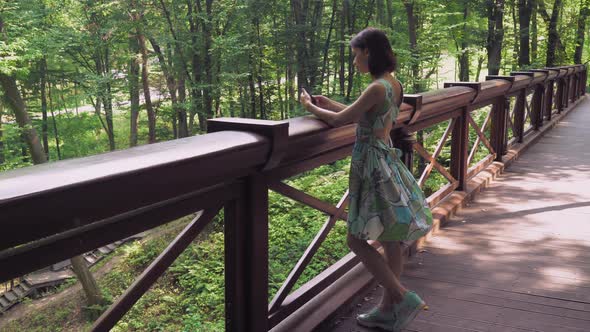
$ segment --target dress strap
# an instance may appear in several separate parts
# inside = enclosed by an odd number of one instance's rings
[[[388,97],[389,96],[393,96],[393,88],[390,82],[387,80],[383,78],[376,80],[378,81],[384,85],[386,89]],[[390,102],[392,101],[390,98]]]

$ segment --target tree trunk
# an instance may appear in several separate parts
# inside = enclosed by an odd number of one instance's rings
[[[547,51],[546,64],[547,67],[551,67],[555,66],[556,62],[556,55],[557,41],[559,37],[557,29],[557,24],[559,16],[559,12],[561,8],[562,2],[561,0],[555,0],[552,13],[549,24],[548,31],[549,36],[548,37]]]
[[[285,109],[285,104],[281,91],[282,91],[281,86],[281,74],[280,70],[279,70],[276,75],[277,83],[277,95],[279,100],[281,119],[282,120],[286,119],[285,114],[286,114]],[[231,115],[233,118],[233,111],[232,109],[232,115]]]
[[[392,0],[386,0],[387,2],[387,25],[392,31],[394,30],[393,17],[394,17]]]
[[[589,13],[588,2],[584,0],[581,0],[580,7],[580,12],[579,12],[576,37],[576,45],[574,57],[574,64],[582,64],[582,58],[583,48],[585,40],[585,32],[586,20]]]
[[[185,108],[186,94],[185,81],[184,76],[180,76],[178,80],[178,85],[177,89],[178,93],[177,116],[178,120],[178,136],[182,138],[183,137],[188,137],[192,132],[193,128],[189,129],[187,121],[187,113]]]
[[[156,142],[156,118],[151,99],[149,79],[148,54],[144,35],[141,24],[144,23],[143,9],[136,4],[135,0],[131,0],[132,20],[135,26],[135,37],[137,41],[136,45],[133,45],[134,53],[136,55],[138,50],[141,55],[141,69],[142,85],[144,96],[144,100],[148,118],[148,143],[152,144]],[[132,122],[131,126],[133,127],[135,120],[135,145],[137,142],[137,114],[134,120],[133,117],[133,110],[132,113]]]
[[[89,270],[84,259],[82,255],[79,255],[72,258],[71,259],[73,270],[77,278],[81,283],[87,298],[87,302],[89,306],[96,305],[101,305],[105,303],[104,299],[96,281]]]
[[[538,24],[537,17],[538,7],[537,0],[531,0],[532,4],[531,22],[531,49],[530,47],[531,55],[531,62],[536,62],[538,54]]]
[[[245,103],[244,96],[243,98],[244,91],[243,93],[244,89],[243,85],[240,81],[239,87],[239,91],[240,109],[240,117],[242,118],[246,118]]]
[[[256,102],[255,89],[255,85],[253,77],[253,61],[252,56],[250,53],[248,57],[249,69],[248,79],[249,85],[250,109],[250,117],[254,119],[256,118]]]
[[[196,0],[194,4],[187,2],[190,33],[191,37],[191,44],[192,54],[191,58],[193,79],[189,87],[190,89],[191,101],[193,106],[191,112],[190,126],[192,131],[194,120],[194,115],[197,114],[199,122],[199,130],[206,132],[206,116],[203,111],[203,101],[201,98],[203,91],[197,85],[202,83],[202,76],[201,74],[202,70],[201,65],[203,61],[200,59],[199,52],[200,48],[198,38],[199,32],[197,20],[194,18],[195,6],[197,11],[198,16],[201,12],[201,5],[200,0]],[[182,52],[177,42],[177,53]]]
[[[193,66],[194,81],[191,78],[185,58],[182,52],[180,45],[181,42],[176,34],[169,12],[163,0],[160,0],[159,3],[168,24],[168,27],[174,41],[174,67],[176,66],[179,83],[179,102],[184,106],[180,100],[180,80],[188,79],[190,84],[191,94],[191,100],[192,106],[190,110],[188,129],[189,134],[192,134],[194,127],[194,117],[198,109],[198,93],[196,90],[195,82],[200,82],[200,68],[197,54],[195,51],[192,58]],[[187,0],[188,16],[191,35],[191,41],[196,48],[197,34],[197,27],[192,13],[193,11],[193,5]],[[173,48],[168,45],[168,49],[170,50]],[[170,63],[170,68],[173,67]],[[182,112],[185,112],[184,107]],[[172,58],[170,55],[168,59]]]
[[[519,49],[520,49],[518,61],[519,67],[522,67],[530,65],[530,26],[531,16],[533,8],[533,4],[534,0],[518,0],[519,24],[519,37],[520,35],[519,42],[520,40]]]
[[[187,117],[186,110],[184,106],[186,102],[186,80],[184,74],[181,74],[178,78],[178,110],[179,108],[178,115],[178,137],[187,137],[193,132],[193,128],[194,124],[192,123],[188,125],[186,117]],[[191,122],[194,122],[194,117],[191,117]]]
[[[142,63],[141,75],[142,77],[142,84],[144,96],[144,100],[147,112],[148,118],[148,122],[149,134],[148,141],[150,144],[156,142],[156,119],[155,112],[151,100],[148,71],[148,57],[146,45],[144,36],[141,30],[138,28],[136,29],[137,35],[138,45],[141,53]]]
[[[544,1],[538,1],[537,3],[538,7],[538,11],[547,25],[548,27],[548,31],[550,28],[552,19],[547,12],[546,6]],[[556,28],[554,31],[555,44],[556,48],[560,51],[560,53],[565,55],[566,53],[566,49],[563,43],[562,42],[558,32]],[[559,17],[559,13],[556,19],[555,20],[557,21]],[[549,47],[549,42],[547,46]]]
[[[501,62],[501,52],[504,35],[503,20],[505,1],[503,0],[493,0],[488,2],[487,1],[488,23],[487,49],[488,55],[488,71],[489,75],[498,75],[499,73]]]
[[[295,104],[295,100],[294,79],[294,71],[295,59],[293,47],[293,43],[286,43],[285,50],[285,58],[287,59],[286,74],[285,91],[286,113],[287,118],[290,117],[291,112]],[[290,10],[289,13],[285,15],[285,27],[286,31],[292,31],[292,14]],[[246,94],[243,91],[242,94]],[[244,102],[241,103],[244,105]]]
[[[140,52],[137,37],[132,35],[129,40],[130,49],[132,56],[129,62],[129,72],[128,76],[129,80],[130,104],[130,132],[129,143],[130,147],[136,146],[138,142],[138,119],[140,106],[139,85],[139,70],[140,70],[137,58],[137,54]]]
[[[256,31],[257,36],[258,52],[259,52],[258,57],[259,62],[258,66],[257,77],[259,91],[259,95],[260,119],[266,119],[267,117],[265,110],[264,95],[262,79],[262,70],[263,72],[262,64],[262,60],[264,56],[263,51],[260,35],[260,22],[257,16],[254,20],[254,24]]]
[[[103,98],[105,114],[106,122],[108,130],[109,138],[109,147],[112,152],[116,149],[114,130],[113,116],[112,99],[112,92],[110,78],[108,78],[106,84],[104,99]],[[105,60],[103,68],[104,70],[102,74],[103,77],[106,78],[110,75],[110,50],[108,46],[105,46]]]
[[[46,91],[47,75],[47,64],[46,59],[44,56],[41,60],[40,65],[41,87],[40,85],[41,99],[42,121],[42,135],[43,145],[44,151],[48,160],[49,158],[48,133],[47,103]]]
[[[464,0],[463,5],[464,5],[463,12],[463,23],[461,43],[461,53],[459,57],[459,80],[465,82],[469,81],[469,69],[470,65],[468,43],[468,36],[467,21],[469,13],[468,2]]]
[[[323,0],[317,0],[312,2],[314,6],[311,17],[310,28],[308,35],[309,42],[306,46],[306,54],[309,56],[306,60],[307,65],[308,81],[309,86],[313,91],[317,91],[318,76],[319,58],[316,53],[320,48],[317,39],[322,28],[322,20],[324,5]]]
[[[308,59],[308,55],[306,51],[307,34],[306,33],[307,11],[309,2],[300,0],[291,0],[291,4],[296,31],[295,36],[297,67],[297,91],[301,91],[301,89],[305,87],[310,89],[309,84],[306,59]]]
[[[340,35],[339,58],[339,65],[340,63],[339,72],[339,81],[340,95],[344,97],[345,89],[345,35],[346,17],[348,17],[348,6],[347,1],[344,1],[342,5],[342,9],[340,17]]]
[[[519,39],[520,41],[519,33],[517,12],[517,7],[516,0],[510,1],[514,36],[513,42],[512,63],[511,68],[514,72],[518,67],[519,55]]]
[[[334,25],[335,18],[337,10],[338,0],[333,0],[332,11],[329,28],[328,29],[328,34],[325,41],[323,51],[323,55],[322,68],[320,76],[319,86],[323,86],[324,80],[325,75],[328,70],[327,65],[328,67],[328,57],[330,46],[332,32]]]
[[[15,76],[10,76],[0,72],[0,84],[4,92],[5,99],[7,103],[14,112],[17,123],[22,130],[23,134],[31,155],[34,164],[38,164],[46,162],[47,158],[35,129],[32,124],[28,114],[26,106],[17,87]]]
[[[386,26],[387,24],[386,13],[385,4],[384,0],[376,0],[376,19],[377,23],[381,26]]]
[[[109,74],[108,62],[109,64],[108,47],[105,46],[104,55],[105,59],[104,64],[102,53],[103,51],[99,45],[94,53],[95,68],[97,75],[102,78],[98,88],[98,93],[96,99],[95,110],[107,134],[109,142],[109,149],[112,151],[116,149],[115,144],[113,128],[112,109],[112,100],[110,82],[102,82],[108,77],[104,77]],[[105,114],[105,121],[103,122],[100,111],[101,109],[101,101]]]
[[[205,0],[205,8],[207,21],[202,24],[203,28],[204,44],[204,59],[205,81],[206,86],[203,90],[204,106],[207,120],[213,117],[212,96],[212,87],[213,85],[211,57],[212,35],[212,23],[213,25],[212,6],[213,0]]]
[[[175,130],[177,137],[188,137],[187,115],[183,105],[179,105],[179,102],[177,98],[177,90],[181,87],[177,87],[175,77],[174,78],[170,52],[168,52],[170,61],[170,65],[167,65],[167,63],[159,45],[154,38],[149,37],[150,43],[155,52],[166,80],[167,87],[170,97],[173,109],[176,115],[175,117],[178,122],[177,130]],[[179,76],[183,77],[183,73],[179,71]],[[183,82],[182,87],[184,94],[184,84]]]
[[[48,89],[49,107],[52,117],[53,127],[57,153],[58,160],[61,160],[62,158],[60,147],[59,134],[57,127],[57,124],[54,112],[54,109],[52,95],[51,84],[49,84]]]
[[[353,63],[354,57],[351,48],[347,46],[348,52],[348,78],[346,96],[346,101],[349,102],[350,100],[351,92],[353,88],[354,79],[355,73],[355,67]],[[346,10],[347,16],[348,34],[352,36],[356,31],[356,27],[357,1],[353,1],[353,7]],[[347,3],[348,1],[344,2]]]
[[[408,23],[408,33],[410,46],[411,58],[411,64],[413,93],[417,93],[422,92],[422,85],[420,82],[420,58],[418,46],[417,41],[417,33],[418,19],[414,13],[415,7],[414,1],[410,1],[404,0],[404,6],[405,6]]]

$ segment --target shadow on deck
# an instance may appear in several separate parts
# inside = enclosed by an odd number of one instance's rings
[[[577,108],[535,144],[472,202],[458,213],[420,250],[406,264],[402,282],[409,288],[417,291],[431,308],[421,313],[409,327],[409,331],[588,331],[590,324],[590,143],[590,112],[590,101],[584,100]],[[375,287],[347,311],[316,329],[320,331],[370,331],[357,325],[355,319],[356,315],[369,309],[379,301],[382,291],[381,287]]]

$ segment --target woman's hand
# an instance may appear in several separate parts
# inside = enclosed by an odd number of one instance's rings
[[[311,104],[312,106],[311,97],[307,92],[305,89],[301,89],[300,99],[300,102],[304,108],[308,109],[308,108]]]
[[[316,102],[316,106],[318,106],[318,107],[330,110],[332,109],[331,105],[331,101],[329,98],[322,95],[314,95],[313,97],[315,98]]]
[[[315,105],[318,107],[329,110],[332,110],[333,107],[332,102],[329,98],[322,95],[313,95],[313,99],[315,99]],[[312,100],[312,96],[309,95],[305,89],[302,89],[300,97],[300,102],[306,109],[311,105],[313,104]]]

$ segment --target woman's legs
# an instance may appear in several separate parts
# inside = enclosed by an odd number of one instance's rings
[[[402,253],[401,246],[399,241],[385,241],[380,243],[384,250],[384,255],[388,265],[390,269],[399,281],[403,270],[404,259]],[[388,310],[394,302],[388,292],[384,292],[379,307],[384,310]]]
[[[349,234],[347,240],[350,248],[354,252],[369,271],[384,288],[385,293],[389,296],[388,299],[391,299],[389,306],[394,303],[398,303],[402,301],[407,289],[401,285],[398,278],[389,264],[379,253],[379,252],[364,240],[360,240]],[[401,273],[401,268],[393,267],[398,271]],[[395,253],[395,249],[391,252]],[[401,257],[401,249],[400,251],[400,259]],[[390,308],[382,308],[386,310]]]

